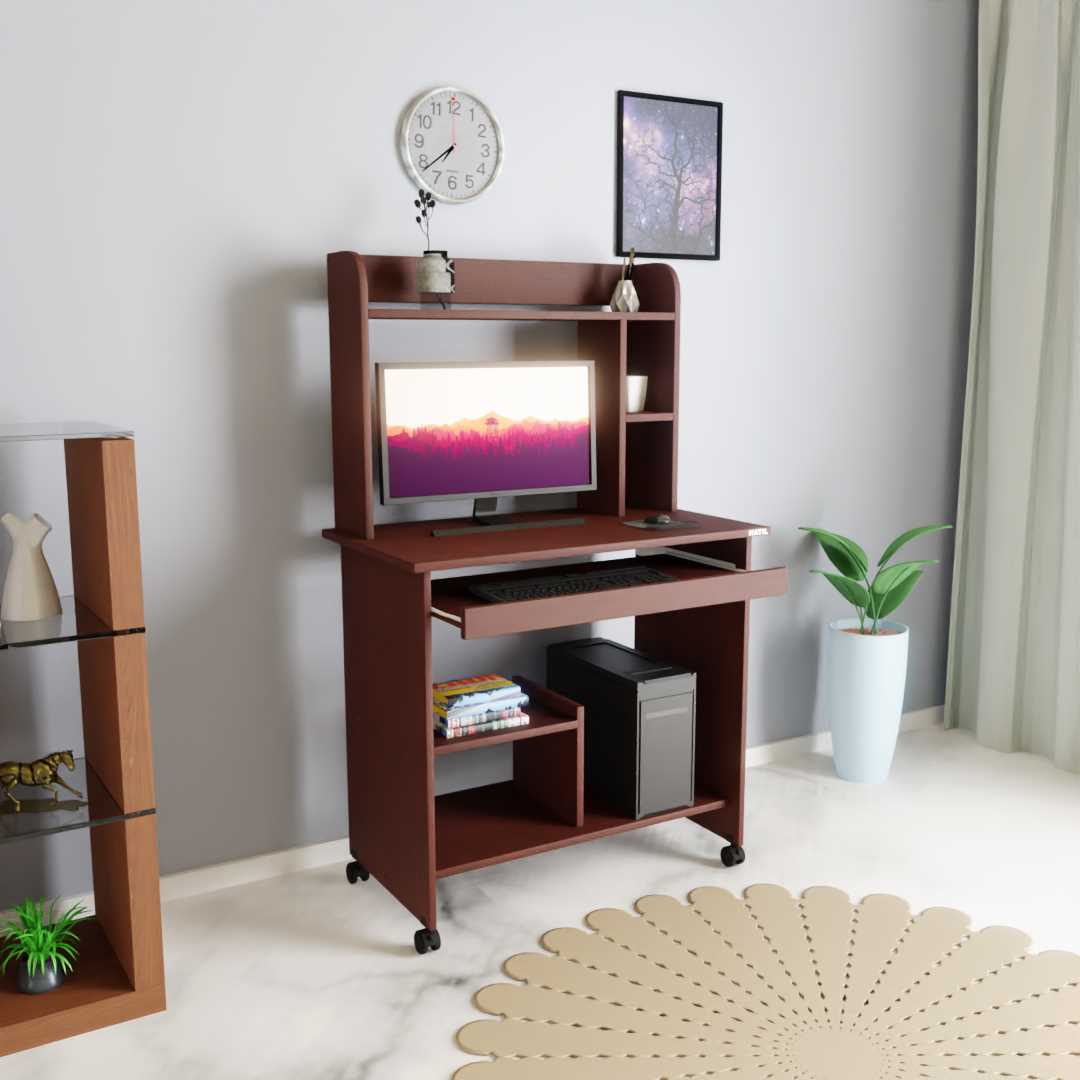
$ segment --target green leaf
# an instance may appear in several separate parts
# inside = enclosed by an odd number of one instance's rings
[[[911,592],[924,572],[920,570],[916,570],[896,585],[877,601],[876,610],[876,619],[884,618],[895,611]]]
[[[810,527],[800,527],[801,531],[806,531],[816,538],[827,556],[833,564],[845,577],[859,579],[865,578],[869,564],[865,551],[854,541],[847,537],[821,529]]]
[[[879,571],[871,584],[871,591],[872,599],[876,602],[915,572],[921,571],[923,567],[936,563],[938,560],[915,560],[906,562],[893,564]]]
[[[891,559],[901,547],[918,536],[953,528],[948,524],[932,524],[911,529],[900,535],[887,546],[877,565],[881,567]]]
[[[864,587],[860,582],[845,576],[815,569],[810,572],[819,574],[826,578],[841,594],[850,603],[860,609],[866,609],[869,603],[869,595]]]

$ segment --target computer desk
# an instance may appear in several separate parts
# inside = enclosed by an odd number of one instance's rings
[[[350,849],[349,881],[375,876],[423,925],[414,939],[418,952],[438,947],[436,885],[440,878],[684,816],[728,841],[721,858],[728,866],[742,861],[749,601],[786,592],[786,568],[751,569],[751,540],[769,531],[764,526],[674,508],[677,395],[678,289],[673,270],[659,263],[640,267],[637,278],[645,319],[597,311],[618,278],[617,265],[458,261],[459,300],[507,305],[566,304],[555,313],[526,307],[455,309],[369,306],[415,301],[415,259],[337,253],[329,257],[336,526],[323,534],[341,547]],[[406,318],[578,318],[580,351],[597,359],[598,491],[577,497],[585,525],[433,536],[432,528],[455,523],[431,521],[375,525],[368,324],[378,310],[411,312]],[[534,631],[621,617],[634,617],[636,648],[697,671],[694,804],[636,820],[591,803],[584,792],[584,719],[582,706],[537,684],[528,684],[530,725],[446,741],[432,727],[432,620],[442,620],[468,639]],[[588,561],[610,551],[624,553],[627,564],[644,560],[677,580],[592,593],[495,604],[470,596],[468,586],[480,573],[516,577],[553,572],[519,565],[555,559]],[[434,758],[512,742],[513,780],[436,797]],[[658,419],[633,419],[625,413],[625,375],[629,365],[658,377]],[[694,526],[644,531],[623,523],[660,513],[694,521]],[[635,342],[631,328],[639,323],[668,328],[660,337],[649,331]],[[566,513],[514,514],[521,523]],[[656,496],[626,505],[635,493]]]

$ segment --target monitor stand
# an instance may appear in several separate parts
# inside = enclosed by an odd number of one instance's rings
[[[563,526],[577,526],[585,524],[585,518],[581,517],[556,518],[530,521],[518,521],[509,516],[496,513],[498,501],[497,497],[474,498],[472,525],[448,528],[437,528],[432,530],[432,536],[448,536],[496,531],[508,531]]]

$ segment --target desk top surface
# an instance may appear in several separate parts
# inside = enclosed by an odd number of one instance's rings
[[[628,509],[625,520],[613,515],[584,513],[571,509],[509,515],[515,523],[566,517],[585,518],[585,524],[508,530],[487,529],[450,536],[432,536],[432,529],[468,526],[468,519],[413,522],[376,526],[374,539],[368,540],[338,529],[325,529],[322,535],[336,543],[414,573],[573,556],[628,549],[672,546],[767,535],[768,527],[684,510],[671,511],[672,518],[692,520],[694,525],[645,530],[624,523],[659,513],[652,510]]]

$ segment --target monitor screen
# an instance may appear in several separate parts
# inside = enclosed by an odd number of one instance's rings
[[[596,489],[593,362],[576,360],[491,363],[377,364],[383,503]]]

